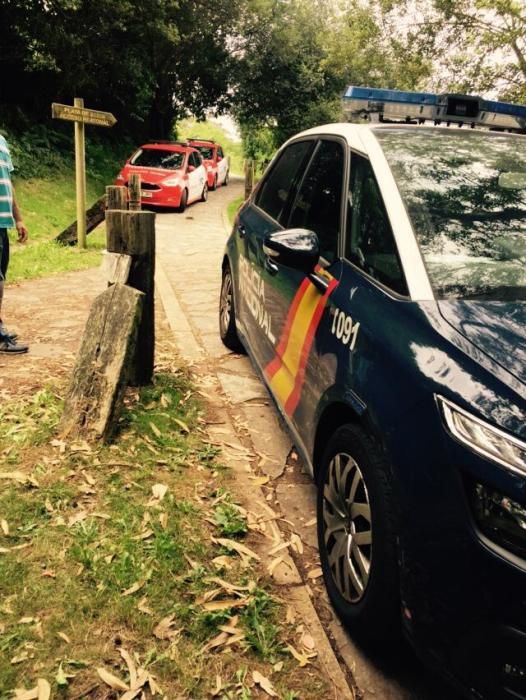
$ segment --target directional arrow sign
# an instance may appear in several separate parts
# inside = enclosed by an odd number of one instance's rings
[[[117,121],[113,114],[106,112],[57,103],[52,103],[52,117],[59,119],[106,127],[112,127]]]

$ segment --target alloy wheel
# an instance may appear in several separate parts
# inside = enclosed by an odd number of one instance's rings
[[[365,594],[370,574],[372,557],[372,532],[370,503],[366,485],[361,471],[355,460],[348,454],[340,452],[333,457],[329,464],[326,481],[323,487],[323,533],[328,562],[334,582],[343,598],[352,603],[358,603]]]
[[[221,333],[224,337],[228,331],[230,323],[232,307],[232,279],[230,273],[226,272],[223,278],[223,282],[221,290],[220,303],[220,327]]]

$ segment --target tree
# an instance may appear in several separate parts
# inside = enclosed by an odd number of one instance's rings
[[[438,91],[450,91],[497,94],[499,99],[526,102],[526,6],[522,0],[429,0],[415,4],[407,0],[394,0],[390,7],[391,14],[397,17],[399,27],[404,27],[406,35],[422,56],[426,56],[433,63],[433,74],[430,87]]]
[[[238,12],[238,4],[225,0],[145,0],[137,4],[131,0],[5,0],[0,9],[0,22],[6,43],[0,56],[0,68],[3,78],[0,88],[0,103],[5,114],[10,103],[12,111],[20,107],[35,120],[42,121],[48,119],[51,101],[70,102],[74,96],[83,96],[87,105],[115,112],[120,126],[146,136],[162,137],[170,135],[173,120],[190,111],[200,116],[210,106],[219,105],[227,91],[229,71],[228,35]]]
[[[328,5],[322,0],[250,0],[241,16],[234,47],[235,65],[233,75],[232,92],[233,111],[249,141],[255,143],[257,130],[266,129],[271,133],[275,147],[299,130],[333,119],[339,108],[340,81],[334,78],[325,66],[326,52],[322,40],[323,30],[328,24]]]

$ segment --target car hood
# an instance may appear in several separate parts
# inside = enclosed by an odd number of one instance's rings
[[[458,300],[438,301],[441,315],[445,320],[493,360],[498,363],[526,385],[526,302],[504,302],[490,301],[486,302]]]
[[[157,184],[170,177],[178,176],[183,176],[182,170],[174,170],[160,169],[132,166],[127,166],[123,171],[123,177],[127,180],[131,174],[139,174],[142,180],[149,183]]]

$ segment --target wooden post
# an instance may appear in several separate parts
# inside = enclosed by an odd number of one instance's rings
[[[127,192],[125,186],[106,186],[106,208],[113,210],[125,210],[127,207]]]
[[[138,330],[144,296],[136,290],[121,284],[115,284],[97,297],[93,303],[84,333],[76,364],[65,401],[63,414],[59,427],[62,435],[72,437],[82,435],[86,437],[107,440],[114,431],[130,373],[134,371],[134,360]]]
[[[140,174],[131,174],[129,178],[128,186],[129,198],[129,211],[141,211],[141,178]]]
[[[86,184],[85,161],[85,131],[84,122],[80,121],[75,121],[74,129],[75,139],[75,158],[76,180],[77,231],[78,244],[80,248],[86,249]],[[84,106],[84,99],[75,97],[74,100],[74,107],[82,109]]]
[[[248,199],[252,192],[253,187],[254,175],[254,161],[251,159],[247,159],[245,162],[245,199]]]
[[[155,337],[154,294],[155,259],[155,213],[145,211],[120,211],[108,209],[106,213],[107,247],[108,252],[129,255],[133,258],[127,284],[145,294],[142,316],[139,330],[135,360],[135,374],[131,378],[131,383],[139,386],[151,383],[153,377]]]

